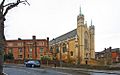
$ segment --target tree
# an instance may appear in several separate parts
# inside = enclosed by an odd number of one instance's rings
[[[2,67],[3,61],[3,52],[5,48],[5,42],[6,38],[5,40],[4,29],[4,21],[6,20],[5,17],[7,15],[8,11],[15,7],[16,7],[20,4],[22,3],[25,4],[27,3],[29,6],[29,2],[28,4],[27,0],[21,1],[22,0],[18,0],[15,2],[10,3],[6,4],[5,3],[6,0],[2,0],[0,4],[0,75],[2,75],[3,69],[3,65]]]
[[[42,56],[41,59],[41,61],[48,61],[52,59],[48,56]]]
[[[41,56],[40,61],[41,59],[41,65],[43,61],[45,65],[45,63],[46,63],[48,67],[48,62],[52,59],[48,56]]]
[[[14,60],[14,57],[12,53],[7,53],[9,54],[5,54],[4,57],[4,61],[9,60]]]

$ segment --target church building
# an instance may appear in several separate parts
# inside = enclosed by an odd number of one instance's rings
[[[94,39],[95,35],[95,29],[94,24],[93,26],[91,21],[91,24],[88,28],[87,22],[86,24],[84,18],[84,14],[81,13],[81,9],[80,7],[80,12],[78,16],[77,17],[77,26],[76,26],[77,28],[67,33],[55,38],[49,42],[50,50],[51,54],[52,53],[54,59],[55,56],[56,60],[66,62],[78,64],[91,64],[92,60],[96,59],[95,58],[95,40],[94,42],[95,38]]]

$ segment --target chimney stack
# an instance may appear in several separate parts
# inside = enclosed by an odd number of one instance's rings
[[[33,40],[36,40],[36,36],[34,34],[32,37]]]

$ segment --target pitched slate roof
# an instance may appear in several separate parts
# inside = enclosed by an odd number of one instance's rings
[[[120,52],[120,48],[115,48],[111,50],[113,51],[111,52]]]
[[[53,39],[53,40],[50,41],[50,44],[58,43],[58,42],[66,40],[69,38],[72,38],[76,36],[77,34],[77,30],[75,29],[71,31],[58,37]]]
[[[96,54],[102,54],[103,53],[104,54],[106,52],[110,52],[110,49],[106,49],[106,51],[104,50],[100,52],[96,52]],[[111,52],[120,52],[120,48],[113,48],[115,49],[111,49]]]

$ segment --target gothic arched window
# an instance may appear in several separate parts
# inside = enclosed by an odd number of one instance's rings
[[[57,46],[56,49],[56,53],[59,53],[59,46]]]
[[[88,34],[86,31],[84,34],[84,50],[89,50],[89,44],[88,39],[89,41]]]
[[[66,44],[64,42],[63,45],[63,53],[67,52]]]

